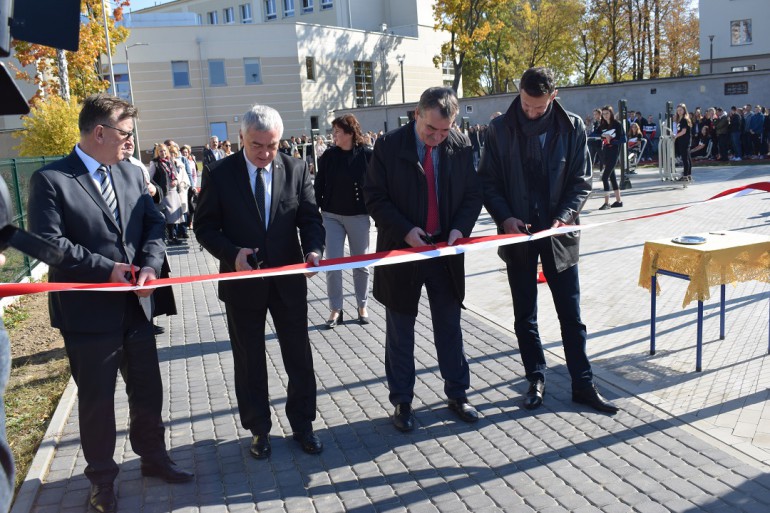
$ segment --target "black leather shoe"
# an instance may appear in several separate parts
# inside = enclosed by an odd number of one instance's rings
[[[168,483],[182,483],[192,481],[194,474],[181,470],[169,457],[159,461],[142,461],[141,466],[141,474],[146,477],[157,477]]]
[[[255,435],[253,436],[250,448],[250,452],[253,457],[257,459],[265,459],[271,456],[271,445],[270,441],[269,434],[265,434],[263,435]]]
[[[364,316],[359,314],[358,318],[358,322],[362,325],[366,325],[370,324],[370,319],[368,315]]]
[[[523,407],[529,410],[533,410],[541,406],[543,402],[545,387],[544,382],[540,380],[530,382],[528,390],[526,393]]]
[[[344,313],[341,309],[338,314],[335,318],[327,320],[325,324],[327,329],[333,329],[344,321]]]
[[[401,403],[396,406],[395,411],[391,419],[393,424],[396,429],[402,432],[408,432],[413,430],[415,426],[415,418],[413,410],[410,403]]]
[[[572,395],[572,401],[578,403],[587,405],[598,411],[608,413],[614,414],[618,412],[619,408],[600,395],[595,385],[591,385],[590,387],[579,390],[573,390]]]
[[[92,484],[89,499],[89,504],[92,509],[100,513],[112,513],[117,511],[117,502],[112,482],[105,484]]]
[[[478,421],[479,415],[477,410],[469,403],[467,398],[461,398],[457,399],[448,399],[448,408],[456,414],[460,420],[468,423],[472,423]]]
[[[318,436],[311,430],[303,432],[297,432],[293,433],[293,439],[297,441],[301,446],[303,451],[308,454],[320,454],[323,450],[323,444]]]

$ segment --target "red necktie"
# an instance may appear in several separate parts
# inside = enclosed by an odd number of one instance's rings
[[[439,220],[439,214],[436,190],[436,183],[432,155],[432,147],[426,145],[426,153],[423,164],[423,168],[426,176],[428,195],[428,210],[425,230],[429,236],[438,232],[440,227]]]

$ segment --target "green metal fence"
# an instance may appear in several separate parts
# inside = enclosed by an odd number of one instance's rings
[[[7,184],[11,199],[13,215],[13,224],[21,228],[26,228],[28,188],[30,177],[38,169],[62,157],[36,157],[34,158],[0,159],[0,175]],[[12,248],[8,248],[4,253],[6,257],[6,264],[0,268],[0,282],[17,282],[26,276],[31,275],[32,268],[36,265],[36,261]]]

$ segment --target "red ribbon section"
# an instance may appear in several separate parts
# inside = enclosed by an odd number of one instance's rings
[[[514,234],[461,238],[451,247],[444,243],[439,243],[435,245],[322,260],[319,266],[313,266],[305,263],[258,270],[228,273],[178,277],[154,280],[143,287],[136,287],[129,284],[106,283],[0,283],[0,298],[5,297],[47,292],[72,291],[107,291],[124,292],[133,290],[191,283],[241,279],[250,279],[293,274],[322,272],[370,266],[387,265],[462,253],[469,251],[502,246],[546,237],[576,230],[583,230],[609,223],[571,226],[541,231],[533,235]],[[759,182],[724,191],[699,203],[730,197],[735,197],[754,191],[770,192],[770,182]],[[617,220],[612,222],[622,222],[639,220],[661,216],[684,210],[698,204],[691,205],[645,215]]]

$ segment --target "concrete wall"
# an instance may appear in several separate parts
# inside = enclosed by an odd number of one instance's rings
[[[691,112],[697,107],[720,106],[726,109],[733,105],[753,104],[770,105],[770,70],[753,72],[716,74],[709,76],[702,76],[621,83],[617,84],[559,88],[559,99],[566,108],[586,118],[594,108],[609,104],[616,110],[620,99],[627,99],[629,110],[641,111],[645,116],[652,114],[656,120],[659,114],[664,112],[666,102],[685,103]],[[388,129],[397,128],[399,116],[405,116],[416,107],[416,98],[414,102],[384,107],[370,107],[362,109],[341,109],[333,114],[353,113],[359,120],[364,130],[381,130],[387,120]],[[492,96],[461,98],[459,119],[467,116],[471,124],[487,124],[493,112],[505,112],[516,95],[512,93]],[[748,94],[734,95],[725,95],[725,83],[748,82]]]

